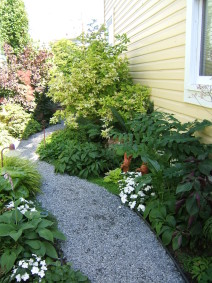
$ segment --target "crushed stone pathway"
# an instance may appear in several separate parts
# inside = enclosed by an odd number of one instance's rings
[[[119,198],[111,194],[105,189],[77,177],[73,177],[65,174],[63,175],[54,173],[54,167],[48,163],[39,161],[35,151],[39,143],[43,138],[43,133],[37,133],[25,141],[21,141],[16,151],[21,156],[36,161],[38,165],[38,169],[43,178],[42,188],[43,194],[39,195],[38,198],[44,208],[51,212],[57,218],[59,229],[67,236],[67,241],[62,244],[62,248],[67,260],[71,262],[74,269],[78,269],[88,276],[92,283],[179,283],[184,281],[174,264],[154,234],[139,216],[128,208],[122,205]],[[47,135],[58,129],[63,127],[63,125],[58,125],[47,128],[46,135]]]

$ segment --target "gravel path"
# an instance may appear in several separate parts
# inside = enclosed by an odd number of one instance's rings
[[[105,189],[81,179],[66,175],[54,174],[54,167],[44,162],[37,161],[39,170],[43,177],[42,193],[38,198],[44,208],[48,209],[58,219],[59,225],[59,229],[67,236],[67,240],[62,246],[65,256],[73,265],[74,269],[80,269],[84,274],[88,276],[92,283],[160,283],[173,283],[184,282],[174,264],[149,228],[136,214],[128,208],[122,205],[119,198],[107,192]],[[43,137],[42,132],[32,136],[26,141],[21,141],[17,150],[21,156],[25,157],[32,160],[39,160],[35,152],[37,146]],[[47,135],[52,132],[62,127],[62,125],[56,125],[47,129]]]

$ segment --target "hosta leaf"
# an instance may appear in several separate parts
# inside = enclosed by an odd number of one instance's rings
[[[12,225],[4,224],[0,224],[0,237],[3,236],[9,236],[10,232],[14,230],[14,227]]]
[[[46,253],[49,257],[54,258],[58,258],[58,255],[53,245],[47,242],[44,242],[44,244],[46,248]]]
[[[20,231],[11,231],[9,234],[9,236],[15,240],[16,241],[20,238],[22,234],[22,230],[18,230]]]
[[[58,230],[53,230],[51,231],[52,233],[54,238],[55,238],[59,240],[64,240],[65,242],[66,238],[65,235],[61,232]]]
[[[55,223],[46,219],[42,219],[42,220],[38,225],[38,229],[43,228],[49,227],[53,225]]]
[[[2,255],[0,260],[1,264],[1,268],[7,272],[11,270],[16,260],[17,256],[15,252],[13,252],[7,251],[2,254],[4,255]]]
[[[182,243],[182,235],[177,235],[173,238],[172,243],[172,247],[174,251],[178,249],[178,247],[179,249]]]
[[[47,229],[43,228],[41,229],[37,229],[37,231],[40,237],[41,237],[49,241],[53,242],[53,235],[51,231]]]
[[[25,243],[26,244],[30,246],[31,248],[36,249],[36,250],[41,248],[41,241],[37,240],[26,240]]]

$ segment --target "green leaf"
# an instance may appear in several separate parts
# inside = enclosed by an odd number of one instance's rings
[[[55,258],[58,258],[58,255],[53,245],[47,242],[44,242],[44,244],[46,248],[46,253],[49,257],[57,259]]]
[[[205,175],[210,175],[210,173],[212,170],[212,160],[204,160],[204,161],[200,163],[198,167],[201,173]]]
[[[169,244],[170,243],[172,239],[173,231],[172,229],[168,229],[170,230],[166,230],[162,235],[162,241],[165,246]]]
[[[40,229],[41,228],[45,228],[53,225],[55,223],[53,222],[45,219],[41,219],[43,220],[38,224],[37,228]]]
[[[44,229],[37,229],[37,233],[38,231],[39,236],[49,241],[53,242],[53,235],[51,231],[47,229],[43,228]]]
[[[61,232],[58,230],[51,230],[52,233],[54,238],[56,238],[56,239],[65,241],[66,239],[65,235]]]
[[[174,251],[178,249],[179,248],[180,248],[182,241],[182,235],[177,235],[173,238],[172,243],[172,247]]]
[[[14,227],[12,225],[4,224],[0,224],[0,236],[9,236],[10,232],[14,230]]]
[[[7,250],[7,251],[2,254],[4,255],[2,255],[0,260],[1,264],[1,268],[7,272],[11,270],[14,265],[14,264],[16,260],[17,256],[15,252],[11,252]]]
[[[170,227],[175,228],[176,224],[176,220],[175,220],[174,216],[168,215],[166,218],[166,220]]]
[[[176,193],[188,192],[189,191],[193,188],[193,183],[189,182],[185,182],[187,183],[180,184],[177,186]]]
[[[31,239],[37,239],[38,238],[38,234],[36,232],[32,232],[26,231],[24,236],[26,237],[24,238]]]
[[[41,241],[37,240],[26,240],[25,243],[26,244],[30,246],[31,248],[36,249],[36,250],[41,248]]]
[[[22,234],[22,230],[18,230],[20,231],[11,231],[9,234],[9,236],[15,240],[16,241],[20,238]]]
[[[187,211],[191,216],[197,214],[199,211],[199,207],[198,207],[195,195],[194,195],[190,197],[186,200],[186,207]]]

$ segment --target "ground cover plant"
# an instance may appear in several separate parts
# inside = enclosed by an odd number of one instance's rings
[[[29,199],[39,190],[40,180],[40,176],[35,167],[29,161],[15,157],[6,157],[4,167],[0,168],[0,261],[0,282],[4,283],[13,282],[81,282],[89,282],[86,276],[82,275],[79,271],[75,271],[67,264],[62,260],[61,255],[58,251],[58,240],[65,240],[65,237],[57,228],[56,222],[49,216],[48,212],[43,210],[36,202]]]

